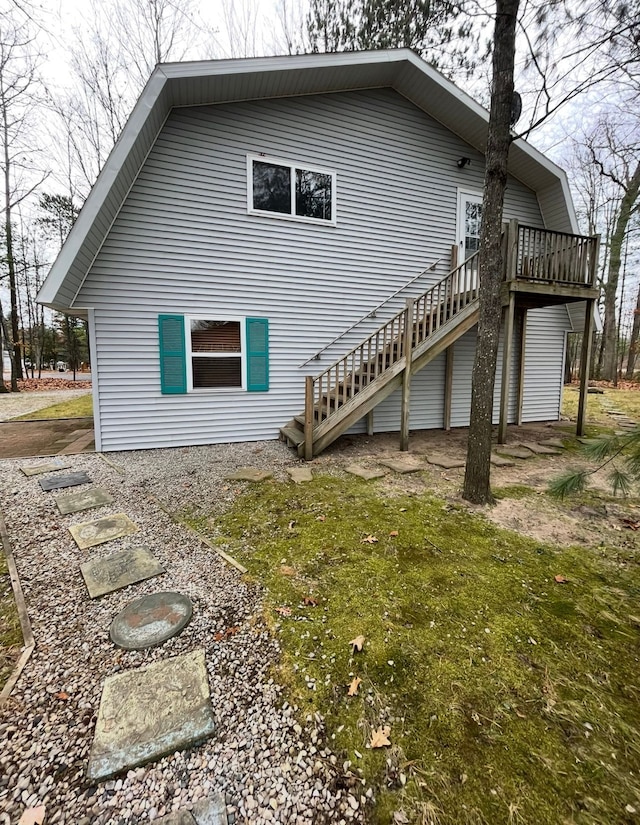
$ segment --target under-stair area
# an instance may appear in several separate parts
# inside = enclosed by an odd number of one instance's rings
[[[356,346],[317,375],[305,377],[305,410],[280,429],[280,436],[307,461],[318,454],[397,389],[402,388],[401,449],[407,449],[409,426],[409,397],[411,377],[448,348],[477,323],[479,311],[479,288],[478,255],[477,251],[420,296],[408,300],[405,307]],[[597,295],[595,279],[599,237],[587,237],[520,226],[513,220],[504,231],[503,304],[505,308],[505,348],[510,348],[516,309],[525,312],[527,308],[586,300],[585,338],[591,338],[589,321]],[[503,361],[503,386],[509,387],[508,356],[506,352]],[[502,394],[505,428],[508,390]]]

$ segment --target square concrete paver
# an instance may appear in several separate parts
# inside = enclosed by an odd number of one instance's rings
[[[80,549],[85,549],[119,538],[132,534],[138,530],[138,526],[124,512],[99,519],[71,526],[69,530]]]
[[[61,514],[64,515],[79,512],[112,503],[113,499],[111,495],[105,490],[99,487],[95,487],[75,493],[57,496],[55,499],[56,504]]]
[[[552,439],[547,439],[543,441],[538,442],[540,445],[563,450],[565,449],[565,444],[561,439],[557,439],[551,438]]]
[[[27,466],[21,466],[20,469],[25,476],[34,476],[40,474],[54,472],[60,470],[68,469],[72,466],[67,462],[54,460],[54,461]]]
[[[496,453],[514,458],[523,459],[529,459],[534,455],[531,451],[523,447],[517,446],[505,446],[496,446]]]
[[[203,649],[158,661],[144,667],[109,676],[105,679],[88,766],[89,781],[100,781],[128,769],[154,761],[164,755],[193,746],[212,735],[214,727],[205,660],[205,653]]]
[[[39,483],[43,491],[50,491],[60,489],[91,483],[91,480],[85,471],[79,471],[67,475],[53,476],[48,478],[40,479]]]
[[[523,442],[521,446],[532,451],[535,455],[560,455],[562,451],[545,445],[533,442]]]
[[[238,470],[226,476],[228,480],[248,481],[259,482],[272,477],[272,472],[258,468],[248,467],[238,469]]]
[[[147,579],[165,572],[164,568],[146,547],[133,547],[110,555],[102,559],[94,559],[84,563],[80,567],[90,598],[95,598]]]
[[[381,459],[379,463],[387,467],[400,474],[411,473],[425,469],[423,465],[419,464],[412,460],[401,458],[391,458],[389,459]]]
[[[211,797],[198,801],[191,810],[181,810],[167,815],[156,821],[158,825],[228,825],[228,820],[224,795],[220,793]]]
[[[447,469],[463,468],[465,465],[465,460],[453,458],[447,456],[434,454],[430,454],[425,456],[428,463],[437,466]]]
[[[386,471],[379,469],[371,469],[355,464],[350,464],[343,469],[347,472],[365,480],[371,480],[383,477],[386,475]]]
[[[515,466],[515,462],[511,460],[496,454],[492,454],[490,460],[492,465],[499,467],[511,467]]]
[[[313,475],[310,467],[302,466],[297,466],[295,467],[287,467],[287,472],[290,476],[292,481],[297,484],[313,481]]]

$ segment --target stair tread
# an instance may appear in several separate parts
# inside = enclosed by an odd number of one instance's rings
[[[295,444],[296,446],[300,444],[304,441],[305,435],[303,431],[296,428],[290,427],[282,427],[279,431],[283,436]]]

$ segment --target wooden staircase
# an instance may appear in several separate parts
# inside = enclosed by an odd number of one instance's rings
[[[402,385],[404,379],[421,369],[478,322],[478,253],[475,253],[426,292],[408,302],[407,306],[349,352],[317,375],[306,378],[305,410],[280,429],[280,437],[297,450],[298,455],[308,460],[322,451],[340,435]]]

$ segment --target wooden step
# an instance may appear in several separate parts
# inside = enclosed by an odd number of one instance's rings
[[[305,423],[305,418],[303,414],[298,415],[294,416],[293,421],[294,421],[298,424],[304,429]]]
[[[289,445],[297,448],[299,444],[303,443],[305,436],[302,430],[290,426],[286,426],[279,429],[281,440],[286,440]]]

